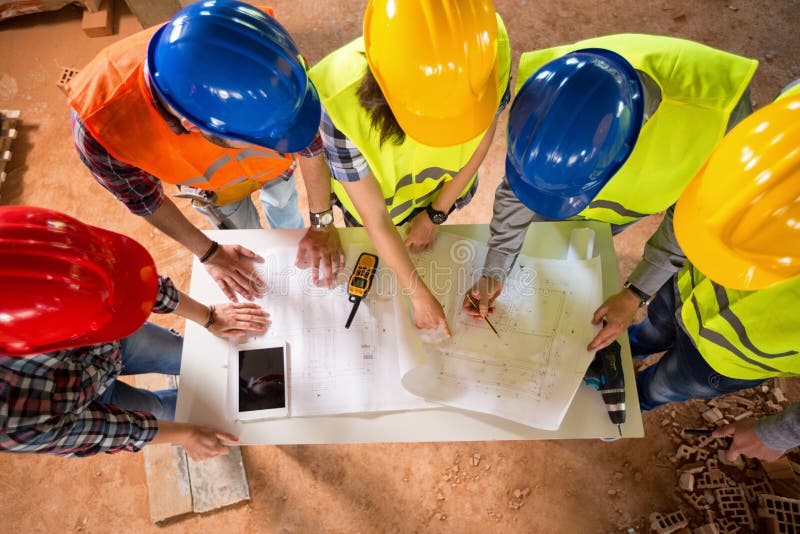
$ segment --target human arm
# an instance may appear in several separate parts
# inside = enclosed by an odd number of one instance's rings
[[[73,110],[71,117],[74,143],[79,156],[97,182],[109,191],[133,213],[143,217],[151,224],[190,250],[195,256],[202,257],[214,243],[201,231],[193,225],[164,193],[161,181],[138,167],[116,160],[88,131]],[[204,264],[209,273],[229,299],[236,301],[236,291],[249,300],[255,294],[261,294],[261,284],[251,282],[258,279],[252,263],[264,260],[252,251],[238,245],[222,245]]]
[[[363,222],[365,228],[380,257],[393,272],[397,278],[399,284],[410,298],[414,309],[415,324],[418,328],[425,329],[442,328],[446,334],[450,335],[445,314],[441,305],[429,290],[417,273],[405,247],[401,237],[388,214],[379,185],[370,172],[365,178],[350,182],[342,182],[343,187],[355,206]]]
[[[295,264],[298,268],[306,268],[310,266],[312,271],[312,281],[316,286],[324,285],[331,288],[334,284],[337,273],[344,267],[345,256],[336,226],[332,225],[322,228],[310,226],[298,245],[298,249]],[[301,156],[299,163],[307,193],[309,208],[310,213],[320,213],[331,209],[331,197],[330,172],[321,149],[317,154],[307,158]]]
[[[528,228],[533,221],[546,220],[526,207],[512,191],[505,176],[496,190],[493,208],[493,215],[490,225],[490,238],[488,242],[488,250],[481,277],[469,291],[480,304],[478,314],[473,313],[474,309],[465,295],[463,306],[467,313],[475,316],[479,315],[484,317],[491,314],[493,309],[492,304],[502,290],[505,278],[512,269],[524,241]]]
[[[193,424],[159,421],[157,433],[150,443],[155,444],[167,443],[180,445],[194,461],[199,461],[209,459],[221,455],[227,455],[232,444],[239,443],[236,436],[206,427]]]
[[[645,245],[643,259],[628,278],[628,282],[643,295],[652,296],[686,263],[686,257],[677,241],[673,227],[674,205],[667,209],[659,227]],[[631,288],[623,288],[620,292],[608,298],[594,313],[592,323],[596,324],[604,323],[603,327],[588,346],[588,350],[599,350],[611,344],[632,322],[637,309],[643,304],[642,298]]]
[[[800,404],[795,404],[778,414],[758,419],[751,418],[735,422],[715,430],[713,437],[733,436],[733,440],[726,454],[726,458],[730,461],[735,460],[740,454],[748,457],[771,461],[780,457],[787,450],[800,445]]]
[[[246,302],[242,303],[227,303],[209,306],[200,303],[177,289],[169,278],[165,276],[159,276],[159,283],[153,313],[174,313],[180,316],[193,321],[207,328],[215,335],[225,338],[229,338],[249,334],[261,334],[266,330],[270,322],[269,316],[258,304]]]
[[[489,150],[496,129],[497,119],[495,118],[476,149],[466,164],[456,174],[451,180],[445,182],[436,198],[430,204],[433,209],[445,213],[449,213],[455,202],[475,175]],[[431,220],[427,213],[423,211],[416,215],[411,222],[410,227],[404,245],[414,252],[427,250],[432,247],[438,228]]]

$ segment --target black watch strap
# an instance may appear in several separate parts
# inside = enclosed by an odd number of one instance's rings
[[[649,304],[652,297],[638,288],[630,282],[626,282],[624,286],[625,289],[628,289],[636,295],[641,301],[639,307],[645,306]]]
[[[431,204],[427,205],[425,210],[428,216],[433,224],[439,225],[443,223],[447,220],[448,216],[446,212],[439,211],[434,209]]]

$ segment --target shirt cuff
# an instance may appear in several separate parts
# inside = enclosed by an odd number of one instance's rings
[[[655,295],[662,286],[670,280],[677,270],[671,269],[664,269],[657,266],[646,261],[641,261],[627,280],[638,289],[650,296]]]
[[[505,254],[495,249],[490,248],[487,253],[484,263],[484,267],[482,272],[482,276],[486,276],[497,280],[504,281],[511,270],[516,260],[516,255]]]
[[[162,314],[171,313],[177,308],[179,301],[179,292],[169,277],[159,275],[158,286],[158,291],[156,297],[156,301],[154,305],[153,312]]]
[[[784,451],[800,445],[800,405],[796,404],[789,407],[782,413],[760,419],[756,423],[755,432],[760,441],[766,446],[773,450]]]

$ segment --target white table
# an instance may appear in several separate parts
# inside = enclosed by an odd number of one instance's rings
[[[329,416],[294,417],[245,423],[231,421],[222,429],[239,436],[242,444],[302,444],[325,443],[412,442],[595,438],[618,437],[617,427],[610,422],[599,392],[581,384],[558,432],[532,428],[494,416],[451,408]],[[176,416],[177,421],[206,424],[231,418],[226,417],[227,344],[198,325],[187,321]],[[565,258],[572,228],[591,227],[595,232],[594,255],[601,255],[604,299],[619,291],[618,273],[610,228],[607,224],[590,222],[534,223],[529,230],[522,252],[533,257]],[[229,230],[206,232],[213,239],[224,244],[240,244],[255,250],[273,247],[295,246],[306,230]],[[620,338],[626,384],[627,421],[622,427],[622,437],[643,437],[643,430],[627,336]],[[225,302],[225,296],[195,258],[193,265],[190,295],[205,303]],[[440,230],[484,242],[488,240],[488,225],[444,225]],[[364,229],[339,229],[344,244],[368,241]]]

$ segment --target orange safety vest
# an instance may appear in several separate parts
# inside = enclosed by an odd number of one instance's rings
[[[279,153],[262,147],[253,146],[242,149],[232,149],[220,147],[206,140],[197,132],[177,134],[173,131],[155,106],[143,72],[143,65],[150,39],[158,26],[137,33],[102,50],[67,86],[69,105],[74,109],[93,137],[117,160],[140,168],[164,182],[214,191],[219,205],[241,199],[258,189],[266,182],[282,175],[293,165],[296,155]]]

